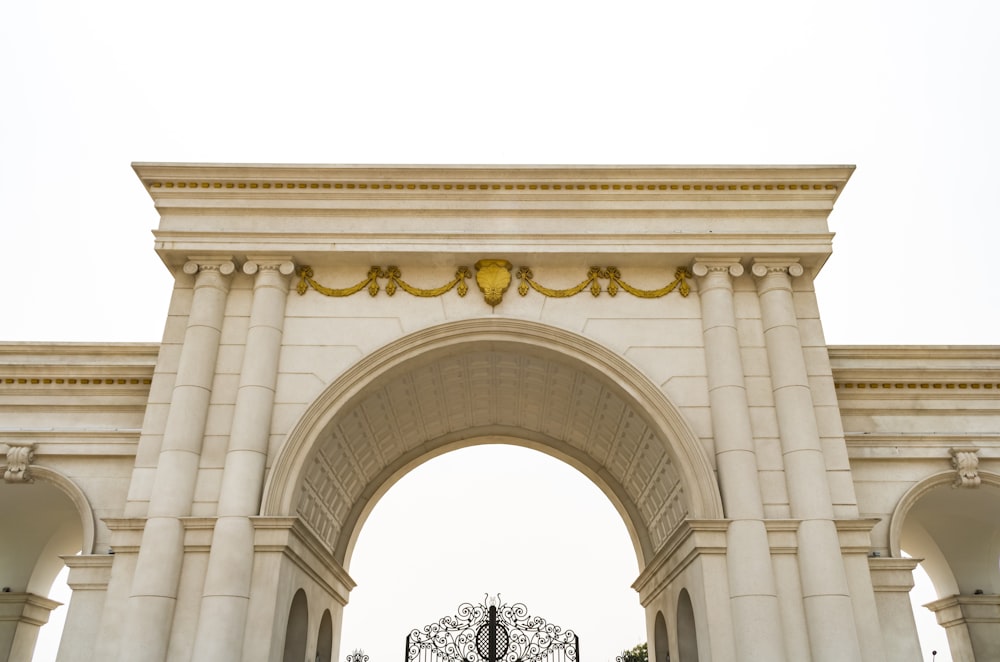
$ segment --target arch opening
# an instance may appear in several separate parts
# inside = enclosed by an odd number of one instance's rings
[[[890,548],[894,554],[922,559],[914,575],[915,586],[911,591],[911,604],[924,648],[933,647],[945,654],[940,659],[963,658],[972,654],[980,655],[995,643],[992,635],[987,633],[992,624],[981,623],[972,611],[977,603],[995,604],[1000,590],[1000,531],[995,524],[995,513],[1000,511],[1000,477],[987,473],[979,473],[982,484],[974,488],[953,488],[954,473],[948,472],[931,477],[913,487],[901,500],[890,523]],[[948,627],[939,626],[930,611],[945,609],[950,614]]]
[[[54,587],[57,577],[65,577],[63,557],[77,554],[93,543],[93,528],[85,525],[93,522],[89,508],[78,490],[71,491],[67,486],[75,487],[63,477],[47,469],[33,466],[34,482],[21,484],[0,483],[0,501],[4,506],[0,513],[0,528],[9,544],[0,545],[0,566],[3,570],[2,587],[13,601],[6,609],[19,611],[37,597],[53,599],[58,603],[68,603],[69,592],[64,580]],[[8,621],[0,631],[0,650],[20,659],[55,657],[68,604],[63,605],[46,614],[46,624],[39,626],[34,619]]]
[[[415,468],[392,487],[374,509],[360,534],[351,573],[358,584],[344,610],[340,659],[357,648],[376,659],[397,655],[408,631],[452,612],[461,601],[481,601],[485,593],[500,593],[503,601],[524,602],[530,611],[576,632],[588,658],[609,659],[646,639],[645,613],[630,585],[638,573],[637,563],[621,516],[593,482],[565,462],[523,446],[488,444],[459,449],[436,457]]]
[[[621,512],[630,532],[641,567],[686,516],[716,518],[722,515],[721,501],[708,456],[691,428],[659,388],[623,358],[582,337],[535,323],[513,320],[469,320],[418,332],[372,354],[338,378],[313,404],[293,431],[269,475],[262,512],[266,515],[298,514],[330,547],[336,560],[345,565],[363,519],[392,483],[424,458],[487,439],[510,440],[555,454],[593,478]]]

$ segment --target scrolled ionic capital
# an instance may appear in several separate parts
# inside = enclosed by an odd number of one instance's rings
[[[708,259],[696,258],[695,262],[692,264],[691,271],[695,277],[702,278],[710,274],[726,274],[735,278],[743,275],[744,268],[737,258],[727,259]]]
[[[242,268],[243,272],[248,275],[253,275],[259,272],[271,272],[279,274],[283,276],[288,276],[295,272],[295,265],[291,258],[286,256],[279,257],[267,256],[254,256],[247,259]]]
[[[235,272],[235,265],[230,257],[209,257],[205,258],[199,257],[192,257],[183,265],[183,271],[185,274],[192,275],[209,272],[214,272],[225,276],[229,276]]]
[[[765,260],[755,259],[752,269],[752,274],[760,279],[769,275],[784,274],[790,277],[798,277],[804,274],[804,269],[798,261],[784,260]]]
[[[12,483],[32,483],[34,480],[30,472],[30,465],[34,458],[35,444],[28,442],[8,442],[7,461],[7,466],[4,476],[5,482]]]

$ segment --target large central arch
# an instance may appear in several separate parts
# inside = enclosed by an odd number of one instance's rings
[[[371,354],[335,380],[307,410],[289,436],[270,473],[262,508],[262,515],[299,515],[333,551],[336,560],[347,567],[353,545],[367,514],[390,486],[415,465],[450,450],[479,443],[499,442],[520,444],[541,450],[572,464],[595,482],[618,508],[630,532],[641,569],[684,517],[722,518],[722,507],[709,458],[688,424],[657,386],[627,360],[582,336],[531,321],[494,318],[447,323],[408,335]]]

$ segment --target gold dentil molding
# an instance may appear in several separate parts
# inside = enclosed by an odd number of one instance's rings
[[[402,183],[301,181],[297,182],[267,181],[203,181],[154,181],[148,184],[150,190],[172,189],[261,190],[296,190],[305,189],[338,190],[409,191],[420,190],[443,191],[682,191],[836,191],[838,187],[832,184],[798,183],[735,184],[687,183],[662,184],[646,182],[600,184],[594,183],[457,183],[432,183],[412,182]]]
[[[584,280],[574,286],[563,289],[550,288],[537,282],[530,267],[521,266],[517,271],[518,293],[523,297],[533,290],[549,298],[568,298],[588,290],[595,298],[604,292],[613,297],[623,291],[640,298],[660,298],[676,290],[684,298],[691,292],[687,279],[693,276],[684,266],[674,271],[674,280],[657,289],[643,289],[635,287],[622,279],[620,270],[616,267],[590,267]],[[469,292],[466,280],[471,277],[471,270],[464,266],[458,267],[452,280],[438,287],[426,289],[417,287],[403,280],[398,266],[381,267],[372,265],[364,279],[352,285],[339,288],[328,287],[316,282],[311,266],[302,266],[299,270],[300,279],[296,289],[303,296],[310,288],[326,296],[335,297],[347,297],[366,289],[372,298],[383,290],[391,297],[400,289],[416,297],[437,297],[455,289],[461,298]],[[494,307],[499,304],[512,281],[512,265],[508,260],[491,258],[475,262],[476,281],[487,303]],[[379,281],[388,281],[384,286]]]

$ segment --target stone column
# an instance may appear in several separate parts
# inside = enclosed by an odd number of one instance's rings
[[[66,618],[57,658],[59,662],[88,662],[93,659],[109,582],[114,555],[106,554],[99,555],[74,555],[61,557],[70,570],[67,583],[73,592]]]
[[[791,278],[803,275],[803,267],[794,261],[756,261],[752,273],[757,277],[762,319],[792,517],[800,521],[798,532],[798,561],[807,627],[814,662],[833,662],[848,659],[863,659],[861,652],[838,534],[834,521],[834,513],[792,294]]]
[[[1000,660],[1000,594],[974,594],[972,595],[955,595],[934,601],[923,606],[934,612],[939,624],[945,628],[952,656],[953,662],[979,662]]]
[[[33,593],[13,592],[6,590],[0,594],[0,655],[4,655],[3,660],[31,660],[40,628],[48,622],[50,611],[63,604]]]
[[[249,275],[256,274],[251,311],[239,387],[236,399],[232,429],[223,474],[218,511],[211,547],[194,649],[193,659],[212,662],[241,660],[254,560],[254,529],[250,517],[259,514],[278,365],[288,285],[287,277],[295,270],[289,258],[260,258],[247,261],[242,269]]]
[[[144,530],[131,589],[120,655],[122,662],[146,661],[160,662],[166,658],[183,559],[184,529],[180,518],[190,515],[199,464],[231,274],[236,269],[230,259],[193,259],[184,266],[184,272],[195,277],[193,297],[157,466]]]
[[[716,463],[726,517],[732,520],[727,533],[727,556],[730,602],[733,619],[737,660],[785,660],[780,613],[761,496],[755,450],[734,308],[732,278],[743,274],[743,266],[734,258],[726,260],[698,260],[693,266],[693,273],[701,279],[699,286],[712,424],[715,442]]]

